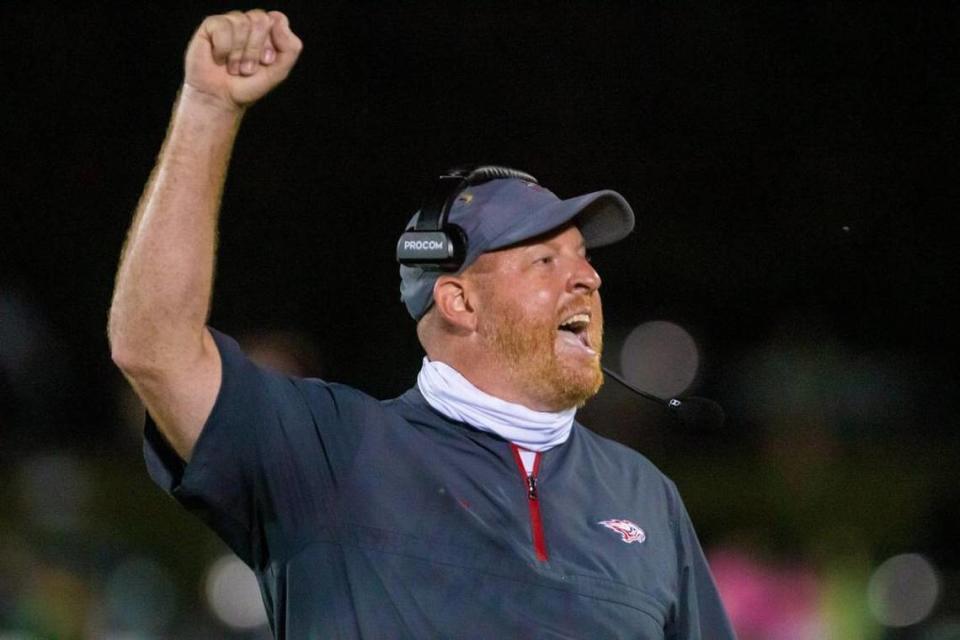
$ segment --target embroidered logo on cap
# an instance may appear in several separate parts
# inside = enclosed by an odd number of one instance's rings
[[[619,534],[623,542],[628,543],[634,543],[632,542],[643,543],[646,539],[646,535],[643,529],[633,522],[629,520],[621,519],[611,519],[609,520],[599,521],[598,523]]]

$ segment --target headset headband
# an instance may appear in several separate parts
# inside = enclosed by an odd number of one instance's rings
[[[538,184],[536,178],[525,172],[497,165],[482,165],[473,167],[456,168],[446,172],[434,181],[432,192],[425,200],[413,229],[407,231],[400,237],[397,247],[397,260],[402,264],[427,270],[457,271],[466,257],[467,237],[459,226],[447,222],[450,210],[461,192],[466,188],[496,179],[515,178]]]

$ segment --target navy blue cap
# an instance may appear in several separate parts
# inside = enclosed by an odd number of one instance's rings
[[[449,211],[447,222],[461,226],[467,237],[466,257],[458,273],[463,271],[483,253],[511,246],[561,227],[572,221],[580,230],[588,249],[611,244],[625,238],[634,229],[635,217],[630,206],[620,194],[610,190],[602,190],[564,200],[538,184],[517,177],[493,180],[463,189]],[[422,318],[432,305],[434,284],[443,272],[400,265],[401,299],[414,320]],[[417,219],[416,213],[408,224],[408,230],[413,228]]]

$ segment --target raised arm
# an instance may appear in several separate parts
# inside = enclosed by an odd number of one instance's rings
[[[220,200],[231,151],[245,109],[285,79],[303,47],[282,13],[258,11],[207,17],[191,39],[185,58],[185,78],[159,158],[138,205],[121,257],[109,319],[108,332],[113,359],[141,397],[166,439],[184,460],[188,460],[220,387],[221,365],[218,352],[205,326],[211,298]]]

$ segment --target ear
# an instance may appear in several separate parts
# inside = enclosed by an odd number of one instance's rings
[[[434,304],[441,317],[458,331],[471,332],[476,329],[476,311],[469,294],[469,284],[463,279],[456,276],[442,276],[434,283]]]

